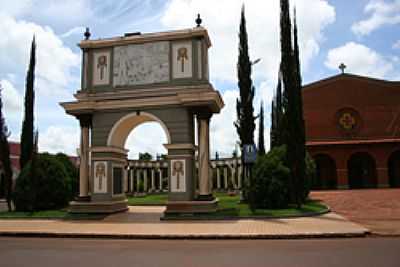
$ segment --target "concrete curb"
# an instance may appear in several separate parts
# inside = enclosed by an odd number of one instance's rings
[[[202,234],[176,235],[142,234],[110,234],[88,233],[62,233],[40,232],[0,232],[0,236],[7,237],[26,237],[49,238],[73,238],[96,239],[153,239],[176,240],[184,240],[188,239],[203,240],[230,239],[246,239],[250,240],[255,239],[314,239],[323,238],[321,239],[331,238],[361,238],[367,236],[368,232],[328,233],[317,233],[285,235],[279,234],[275,235],[255,234],[251,235],[247,234],[227,235],[221,234],[223,235],[208,234],[200,235]]]
[[[227,220],[227,221],[247,219],[257,220],[278,219],[292,219],[308,217],[312,217],[319,216],[331,212],[330,206],[329,208],[327,205],[327,209],[325,209],[321,211],[304,213],[300,215],[296,215],[276,216],[242,216],[238,217],[232,216],[217,217],[209,216],[204,216],[204,215],[200,217],[192,216],[172,216],[170,215],[161,217],[160,220],[165,221],[183,221],[187,220],[196,221],[211,220],[222,221]]]

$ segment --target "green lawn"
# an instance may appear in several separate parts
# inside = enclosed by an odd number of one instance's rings
[[[165,205],[167,200],[168,194],[166,193],[161,193],[157,194],[151,194],[144,196],[142,196],[128,197],[128,205],[134,206],[137,205]]]
[[[26,212],[13,211],[11,212],[6,211],[0,212],[0,219],[55,219],[76,220],[80,219],[83,220],[92,220],[101,219],[105,217],[105,215],[99,214],[71,214],[65,209],[58,210],[48,210],[44,211]]]
[[[248,205],[243,203],[239,203],[239,196],[230,196],[224,193],[217,193],[216,195],[219,200],[217,213],[207,214],[199,214],[195,217],[243,217],[251,216],[268,217],[275,217],[303,215],[312,212],[320,212],[325,210],[328,208],[318,201],[310,200],[303,205],[301,209],[291,206],[285,209],[257,209],[254,213],[250,210]],[[165,205],[167,198],[167,193],[156,194],[139,197],[129,197],[128,200],[129,205]]]

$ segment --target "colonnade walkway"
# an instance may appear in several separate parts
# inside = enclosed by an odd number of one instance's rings
[[[152,207],[136,206],[129,208],[128,212],[110,215],[101,220],[74,220],[70,221],[64,220],[0,220],[0,235],[15,236],[79,237],[124,238],[182,238],[186,239],[195,238],[294,238],[363,236],[369,231],[365,228],[335,213],[328,213],[320,216],[284,219],[251,219],[196,221],[159,221],[165,208],[161,206]]]

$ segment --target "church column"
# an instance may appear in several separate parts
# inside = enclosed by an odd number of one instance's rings
[[[228,169],[225,165],[224,168],[224,189],[228,189]]]
[[[146,192],[147,194],[148,190],[148,182],[147,169],[145,168],[143,169],[144,177],[144,192]]]
[[[209,123],[211,115],[209,114],[198,114],[197,116],[199,131],[198,142],[199,140],[199,151],[198,155],[199,165],[198,171],[199,175],[199,200],[209,200],[213,199],[213,197],[210,188],[210,183],[211,183],[209,170],[210,166],[209,157]]]
[[[155,191],[155,171],[153,165],[151,168],[151,191]]]
[[[159,190],[161,193],[163,189],[163,185],[162,182],[163,184],[162,170],[161,168],[158,169],[159,175]]]
[[[242,165],[239,165],[238,168],[238,186],[240,190],[242,187]]]
[[[220,169],[217,165],[216,170],[217,168],[217,189],[221,189],[221,182],[220,177],[221,179],[220,174]]]
[[[139,194],[140,190],[140,169],[136,169],[136,192],[138,192]]]
[[[91,120],[91,115],[83,115],[79,117],[81,129],[80,153],[80,172],[79,195],[80,200],[88,200],[89,186],[89,135]]]

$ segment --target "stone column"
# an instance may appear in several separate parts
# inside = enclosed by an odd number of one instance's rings
[[[154,167],[152,167],[151,170],[151,191],[155,191],[155,174]]]
[[[89,184],[89,133],[90,129],[91,119],[90,115],[84,115],[79,118],[80,122],[81,129],[80,152],[80,172],[79,195],[80,200],[88,200]]]
[[[163,184],[162,169],[160,168],[158,169],[159,175],[159,191],[161,191],[162,193],[163,188]]]
[[[228,189],[228,172],[227,172],[228,170],[226,166],[224,168],[224,189]]]
[[[241,164],[238,168],[238,186],[240,190],[242,187],[242,166]]]
[[[236,178],[236,174],[235,167],[230,168],[231,170],[231,181],[235,190],[239,187],[237,187]]]
[[[210,188],[210,184],[211,182],[209,172],[210,165],[209,158],[209,123],[211,115],[209,114],[201,114],[197,115],[199,131],[198,142],[199,140],[199,150],[198,155],[199,165],[198,169],[199,177],[199,200],[212,200],[213,198]]]
[[[137,169],[136,172],[136,186],[137,184],[136,188],[136,192],[140,192],[140,169]]]
[[[148,182],[147,169],[145,169],[147,168],[143,169],[144,177],[144,192],[148,192]]]
[[[130,180],[129,187],[130,185],[129,192],[132,193],[134,192],[134,178],[133,180],[134,176],[133,178],[134,174],[134,170],[132,166],[129,172],[129,178]]]
[[[220,174],[220,169],[217,165],[216,170],[217,168],[217,188],[220,189],[221,189],[221,181],[220,177],[221,179]]]

